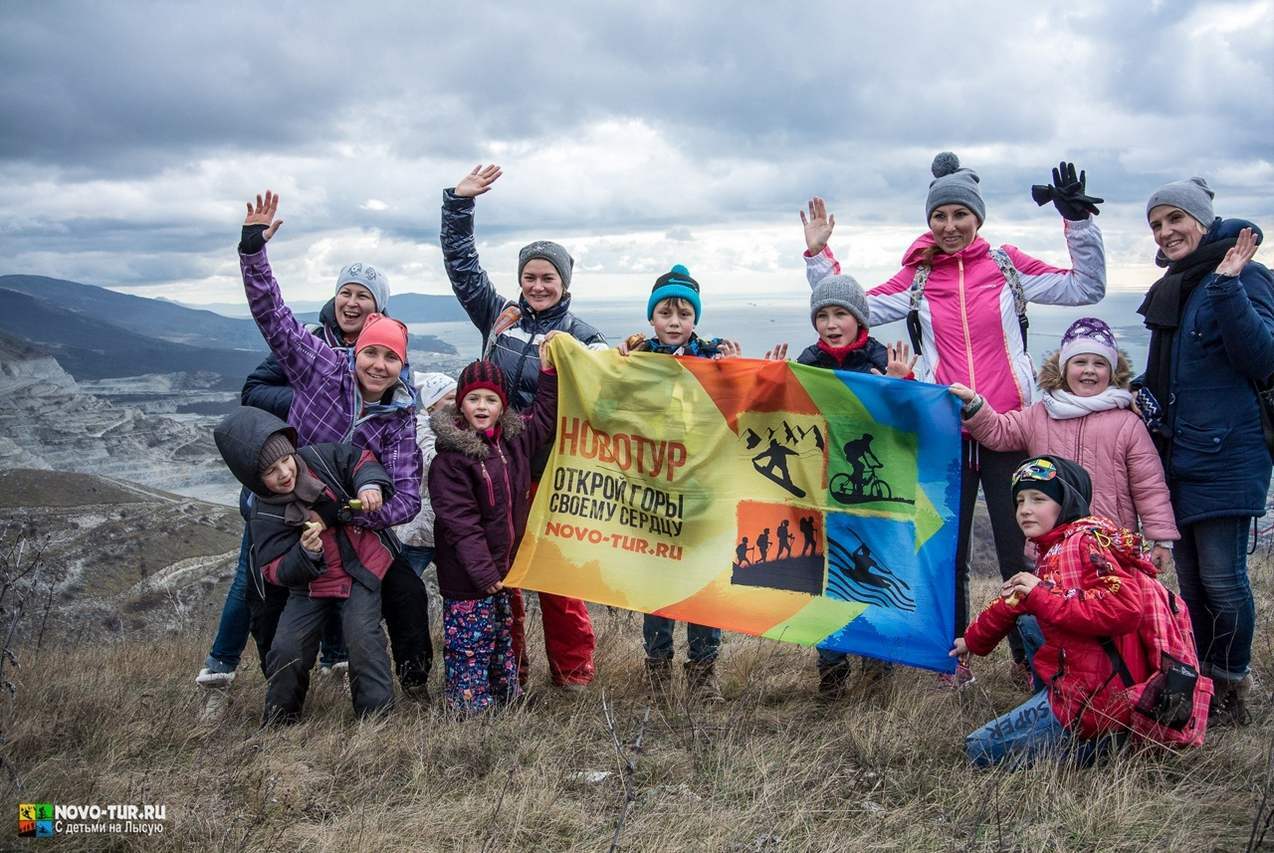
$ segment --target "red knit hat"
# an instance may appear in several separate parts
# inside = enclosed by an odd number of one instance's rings
[[[463,400],[465,396],[473,390],[486,389],[493,391],[499,397],[503,407],[508,408],[508,399],[503,371],[493,362],[480,360],[468,365],[460,374],[457,381],[457,400]]]
[[[368,314],[362,330],[357,339],[354,349],[356,354],[366,347],[373,345],[383,346],[396,354],[402,362],[407,362],[407,345],[408,335],[407,328],[399,321],[379,313]]]

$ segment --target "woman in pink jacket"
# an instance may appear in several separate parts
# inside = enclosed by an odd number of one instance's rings
[[[1034,369],[1026,348],[1026,303],[1082,305],[1097,303],[1104,297],[1106,280],[1104,246],[1093,217],[1101,200],[1085,194],[1085,177],[1066,162],[1053,171],[1053,185],[1031,188],[1037,204],[1052,201],[1062,216],[1072,269],[1055,268],[1008,245],[995,249],[978,234],[986,216],[977,173],[961,166],[955,154],[944,152],[935,157],[925,211],[929,230],[918,237],[904,254],[902,270],[867,293],[873,327],[906,318],[919,358],[915,371],[918,380],[942,384],[962,383],[982,394],[1001,413],[1028,407],[1036,398]],[[1016,523],[1009,483],[1024,454],[987,450],[965,435],[956,570],[956,635],[967,627],[970,538],[978,485],[982,485],[991,519],[998,561],[1004,579],[1028,569],[1024,555],[1025,541]],[[811,287],[827,275],[840,272],[840,266],[827,243],[835,224],[821,198],[814,198],[801,218],[805,226],[807,274]],[[1020,636],[1010,635],[1015,661],[1025,661]],[[973,677],[962,663],[955,683],[968,683]]]
[[[1024,451],[1033,456],[1050,454],[1071,458],[1092,474],[1092,511],[1115,521],[1152,542],[1151,560],[1161,572],[1172,566],[1172,543],[1180,539],[1161,462],[1144,421],[1132,411],[1131,366],[1126,354],[1117,349],[1111,328],[1099,318],[1080,318],[1064,333],[1059,351],[1046,358],[1038,374],[1042,400],[1030,407],[1000,414],[984,397],[962,384],[953,384],[950,391],[966,403],[962,414],[969,434],[984,447],[996,451]]]

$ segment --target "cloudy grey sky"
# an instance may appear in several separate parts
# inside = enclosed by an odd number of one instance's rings
[[[1090,191],[1107,199],[1102,216],[1113,288],[1142,289],[1156,278],[1143,201],[1160,182],[1202,173],[1217,190],[1216,211],[1274,226],[1274,0],[1220,2],[908,3],[697,4],[655,1],[629,4],[546,3],[499,6],[447,2],[348,4],[5,3],[0,31],[0,272],[44,274],[195,303],[242,300],[234,249],[246,197],[267,187],[282,193],[285,224],[270,250],[288,298],[324,298],[342,264],[361,258],[388,270],[395,291],[448,292],[437,241],[440,193],[475,163],[499,162],[506,174],[479,202],[478,235],[484,266],[511,292],[517,246],[540,236],[565,243],[578,258],[576,292],[639,295],[673,262],[685,262],[710,294],[804,291],[798,209],[813,192],[825,195],[839,222],[833,246],[865,285],[885,279],[921,229],[930,159],[947,148],[980,173],[989,216],[982,235],[1064,264],[1065,252],[1058,216],[1031,203],[1028,190],[1062,157],[1088,170]]]

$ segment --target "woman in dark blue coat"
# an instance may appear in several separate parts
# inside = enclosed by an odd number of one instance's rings
[[[1274,375],[1274,278],[1266,267],[1252,260],[1262,236],[1259,228],[1246,221],[1213,217],[1212,192],[1201,177],[1162,186],[1147,203],[1147,218],[1159,249],[1157,261],[1168,273],[1152,286],[1139,310],[1151,332],[1150,354],[1139,402],[1161,453],[1181,535],[1174,554],[1182,596],[1189,609],[1202,664],[1216,683],[1213,723],[1246,723],[1255,609],[1246,566],[1248,535],[1254,518],[1264,514],[1271,475],[1271,455],[1266,446],[1255,384]]]

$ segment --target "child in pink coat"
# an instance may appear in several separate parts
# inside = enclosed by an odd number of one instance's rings
[[[995,451],[1024,450],[1033,455],[1053,454],[1073,459],[1092,474],[1092,512],[1115,520],[1128,530],[1139,531],[1152,543],[1151,559],[1160,570],[1171,566],[1172,543],[1179,539],[1162,464],[1141,418],[1131,408],[1133,397],[1129,389],[1131,370],[1127,355],[1117,349],[1111,328],[1099,318],[1080,318],[1064,333],[1059,351],[1049,356],[1041,367],[1038,380],[1043,400],[1025,409],[999,414],[975,391],[961,384],[950,385],[951,392],[966,402],[962,413],[970,436]]]

